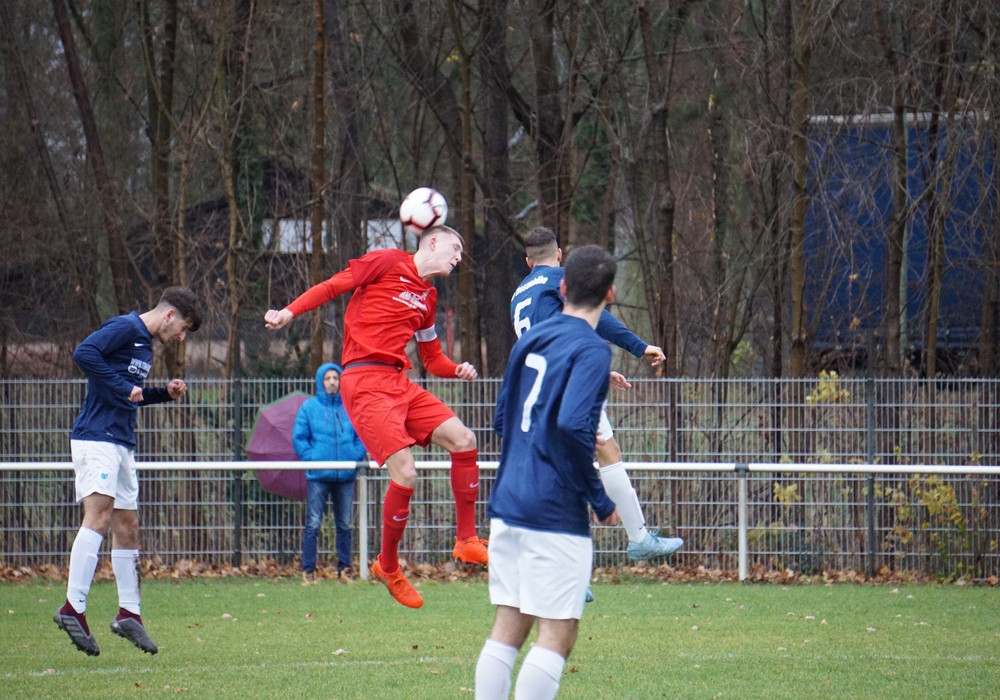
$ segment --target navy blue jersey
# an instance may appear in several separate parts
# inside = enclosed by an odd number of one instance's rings
[[[595,438],[600,413],[608,390],[611,353],[609,347],[584,320],[561,313],[537,325],[515,344],[508,361],[494,417],[494,429],[502,438],[502,451],[496,478],[488,504],[488,516],[502,519],[506,524],[550,532],[589,536],[588,503],[601,520],[611,514],[615,506],[604,490],[598,471],[594,467]]]
[[[142,387],[153,364],[152,336],[136,312],[112,318],[87,337],[74,351],[73,359],[88,378],[87,393],[72,431],[72,439],[109,442],[135,449],[136,410],[138,406],[164,402],[171,400],[166,388],[144,389],[142,403],[134,403],[128,400],[134,386]]]
[[[511,321],[518,338],[527,330],[538,323],[561,313],[564,303],[559,287],[564,275],[563,267],[541,266],[536,265],[516,289],[512,298],[510,308]],[[612,343],[637,357],[642,356],[648,344],[605,309],[602,313],[597,326],[597,333],[605,340]]]

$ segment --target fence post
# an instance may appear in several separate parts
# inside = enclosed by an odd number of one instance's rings
[[[233,567],[238,568],[242,562],[242,540],[243,510],[242,472],[237,470],[233,477],[233,504],[234,510],[233,521],[233,548],[231,563]],[[240,377],[236,377],[233,381],[232,406],[233,414],[233,458],[236,462],[242,459],[242,385]]]
[[[868,542],[869,556],[868,568],[870,580],[874,578],[875,572],[876,543],[875,520],[875,473],[868,473],[866,481],[867,487]],[[866,390],[866,440],[867,444],[866,455],[868,464],[874,464],[875,454],[875,394],[874,381],[873,377],[868,377],[865,382]],[[868,352],[873,352],[871,344]]]
[[[738,481],[738,562],[739,580],[742,582],[746,580],[748,573],[748,545],[747,540],[748,502],[748,483],[749,467],[746,463],[734,466]]]
[[[358,520],[359,540],[359,577],[364,580],[369,579],[368,558],[369,545],[368,538],[368,461],[359,461],[356,467],[358,486],[357,492],[359,516]]]

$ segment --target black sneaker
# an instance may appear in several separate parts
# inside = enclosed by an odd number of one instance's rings
[[[54,614],[54,622],[60,629],[66,632],[77,649],[91,656],[98,656],[100,651],[95,639],[81,620],[83,614],[66,614],[61,607]]]
[[[112,632],[130,641],[144,652],[151,654],[157,654],[158,648],[149,637],[141,622],[134,618],[127,617],[120,619],[116,619],[110,626]]]

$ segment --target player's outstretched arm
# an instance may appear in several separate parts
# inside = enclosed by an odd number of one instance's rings
[[[270,330],[277,330],[287,325],[292,320],[293,316],[291,311],[286,308],[279,310],[270,309],[264,314],[265,327]]]
[[[467,362],[465,362],[456,366],[455,375],[458,379],[473,380],[478,377],[478,373],[474,366]]]
[[[648,345],[643,353],[643,357],[650,361],[651,366],[656,366],[664,362],[666,358],[661,347],[652,345]]]

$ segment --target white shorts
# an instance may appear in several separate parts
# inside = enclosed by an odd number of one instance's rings
[[[592,571],[593,543],[590,537],[540,531],[506,525],[502,520],[494,518],[490,521],[489,556],[489,587],[491,603],[516,608],[523,614],[551,620],[580,619],[584,610],[586,594]]]
[[[71,452],[75,475],[76,497],[77,503],[90,494],[98,493],[115,498],[114,508],[122,510],[137,510],[139,489],[133,450],[117,444],[106,442],[78,440],[71,440]]]

